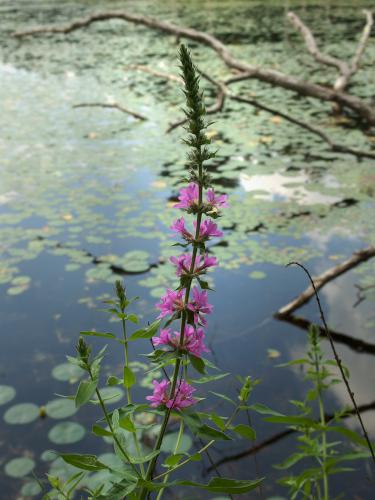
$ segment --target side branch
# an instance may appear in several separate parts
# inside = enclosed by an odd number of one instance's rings
[[[229,68],[248,73],[249,77],[296,92],[302,95],[312,97],[326,101],[334,102],[351,109],[370,124],[375,124],[375,109],[368,103],[360,98],[319,85],[301,80],[297,78],[272,69],[266,69],[251,65],[233,57],[225,45],[217,38],[207,33],[190,28],[181,27],[171,23],[146,16],[133,14],[123,11],[102,11],[61,26],[36,27],[28,30],[15,32],[13,36],[18,38],[46,33],[60,33],[65,34],[86,27],[95,22],[113,19],[119,19],[162,31],[180,38],[187,38],[203,44],[213,49]]]
[[[339,59],[323,53],[318,48],[315,38],[310,30],[294,12],[290,12],[286,15],[288,19],[291,23],[301,34],[305,42],[308,51],[313,57],[319,63],[335,67],[342,73],[346,73],[349,69],[347,63]]]
[[[353,254],[349,259],[338,265],[328,270],[314,278],[315,289],[319,290],[329,282],[365,261],[375,257],[375,247],[369,247]],[[287,316],[306,303],[314,296],[314,287],[310,285],[295,299],[286,305],[279,309],[275,316],[281,318]]]
[[[130,115],[137,119],[144,121],[148,120],[147,119],[146,117],[140,114],[130,110],[127,108],[117,103],[81,103],[73,106],[73,108],[92,107],[97,107],[110,108],[117,109],[122,112]]]

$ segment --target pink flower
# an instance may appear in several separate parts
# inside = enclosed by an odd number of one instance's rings
[[[194,239],[194,237],[185,227],[185,222],[183,217],[182,217],[173,222],[172,226],[171,224],[171,229],[176,232],[181,234],[181,235],[185,240],[190,241]]]
[[[183,344],[181,348],[184,352],[190,353],[197,357],[201,357],[203,352],[208,352],[208,350],[204,343],[204,332],[202,328],[195,329],[192,325],[185,325]],[[152,337],[153,346],[169,346],[175,349],[179,348],[180,340],[180,332],[176,331],[172,332],[170,328],[166,329],[161,329],[159,337]]]
[[[199,236],[200,240],[207,240],[211,237],[221,237],[224,233],[217,229],[217,224],[213,223],[211,220],[207,219],[208,220],[205,220],[201,223]]]
[[[190,183],[187,188],[180,189],[180,194],[178,198],[181,201],[173,206],[176,208],[188,209],[193,206],[198,204],[199,194],[199,189],[198,184],[194,183]]]
[[[190,270],[192,259],[192,254],[183,254],[178,257],[173,256],[169,259],[177,268],[176,273],[178,277],[182,275],[190,272]],[[218,265],[217,257],[209,257],[207,253],[203,256],[201,255],[197,255],[195,261],[195,266],[193,270],[193,274],[199,274],[203,273],[210,267]]]
[[[213,208],[219,209],[220,208],[228,207],[227,201],[228,197],[227,195],[223,195],[215,196],[214,190],[211,188],[207,190],[206,197],[207,204],[208,204]]]
[[[159,383],[157,380],[153,380],[154,390],[152,395],[145,398],[151,402],[150,406],[155,408],[161,405],[164,405],[168,408],[174,408],[178,410],[188,407],[196,403],[198,401],[192,396],[196,389],[183,380],[178,384],[173,398],[170,398],[169,391],[170,382],[164,380]]]
[[[186,307],[194,313],[194,321],[196,324],[200,321],[202,325],[206,325],[206,321],[202,314],[208,314],[212,312],[213,306],[208,303],[208,296],[207,291],[200,292],[198,287],[194,287],[192,290],[193,300],[192,299]]]
[[[167,289],[165,294],[161,298],[161,303],[156,304],[156,308],[160,309],[160,313],[158,319],[162,318],[169,314],[174,314],[175,312],[179,312],[184,309],[184,305],[183,300],[185,292],[185,289],[174,291],[170,289]]]

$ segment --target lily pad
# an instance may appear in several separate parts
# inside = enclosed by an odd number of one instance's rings
[[[170,433],[165,436],[161,448],[161,450],[168,453],[173,453],[175,448],[177,437],[178,439],[178,432],[173,432],[175,433]],[[179,446],[178,453],[188,452],[192,445],[192,439],[188,434],[183,434]]]
[[[42,491],[41,487],[37,481],[33,480],[28,482],[24,484],[21,490],[21,495],[22,495],[26,497],[30,497],[38,495]]]
[[[45,409],[48,416],[54,419],[60,419],[69,417],[75,414],[77,410],[73,400],[64,398],[59,398],[51,401],[47,403]]]
[[[148,263],[149,256],[148,252],[134,250],[136,251],[130,251],[124,254],[121,260],[121,264],[125,269],[133,271],[138,272],[146,271],[149,267],[149,261]]]
[[[251,271],[253,272],[249,273],[250,278],[259,280],[260,279],[264,279],[266,277],[266,273],[265,273],[261,271]]]
[[[23,403],[12,406],[5,413],[3,417],[6,423],[19,425],[20,424],[27,424],[32,422],[38,418],[40,413],[40,410],[38,406],[32,403]]]
[[[63,363],[54,367],[52,371],[52,376],[56,379],[60,381],[69,381],[70,383],[74,383],[78,381],[84,373],[82,369],[79,367],[70,363]]]
[[[2,405],[6,404],[11,401],[15,397],[16,393],[16,391],[12,386],[6,385],[0,385],[0,405]]]
[[[75,443],[79,441],[84,438],[85,432],[85,428],[81,425],[75,422],[63,422],[54,426],[48,433],[48,437],[53,443],[58,444],[70,444]]]
[[[9,295],[16,295],[20,294],[24,292],[28,289],[28,285],[19,285],[21,286],[16,286],[8,288],[7,293]]]
[[[121,388],[117,387],[105,387],[99,390],[102,397],[106,404],[111,404],[115,403],[119,401],[123,398],[124,394],[123,390]],[[97,396],[96,396],[92,399],[97,402]]]
[[[58,454],[53,450],[45,450],[41,455],[41,460],[45,462],[49,462],[54,460],[56,459]]]
[[[33,470],[35,466],[35,462],[31,458],[25,457],[13,459],[6,464],[4,470],[7,475],[14,478],[20,478],[25,476]]]

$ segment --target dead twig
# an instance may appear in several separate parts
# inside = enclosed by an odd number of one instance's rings
[[[130,110],[127,108],[117,103],[81,103],[73,106],[73,108],[92,107],[97,107],[108,108],[117,109],[122,112],[130,115],[137,119],[144,121],[148,121],[146,117],[140,114]]]

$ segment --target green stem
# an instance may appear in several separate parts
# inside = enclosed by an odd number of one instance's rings
[[[165,477],[166,474],[170,474],[181,467],[185,465],[191,461],[191,457],[188,457],[187,459],[183,461],[178,464],[172,469],[159,475],[154,478],[154,480],[160,479]],[[237,406],[233,413],[226,423],[224,429],[225,431],[230,426],[232,422],[240,411],[240,407],[238,406]],[[200,449],[199,449],[197,453],[200,454],[204,452],[216,442],[214,438],[213,440],[210,441]]]
[[[184,422],[182,418],[181,417],[179,430],[176,442],[173,453],[174,456],[178,451],[183,433],[184,429]],[[164,488],[159,491],[156,500],[160,500],[163,494],[164,490]],[[163,482],[164,484],[168,482],[169,477],[169,473],[164,476]]]
[[[173,400],[177,384],[183,354],[183,350],[182,350],[184,339],[185,328],[187,316],[186,313],[186,307],[189,301],[190,292],[193,279],[192,274],[193,276],[198,249],[198,242],[202,217],[202,213],[200,210],[197,215],[197,220],[195,238],[193,245],[191,264],[189,272],[190,278],[186,286],[186,290],[184,300],[184,308],[181,317],[180,339],[177,353],[177,357],[174,369],[171,388],[169,398]],[[160,448],[164,437],[169,420],[172,408],[166,409],[166,410],[159,434],[153,451],[158,451]],[[203,166],[201,161],[198,167],[199,184],[198,204],[201,208],[203,197],[203,189],[202,185],[203,175]],[[158,458],[157,454],[150,462],[146,471],[145,480],[148,481],[152,476]],[[145,500],[147,493],[147,489],[143,487],[138,500]]]
[[[99,402],[106,421],[110,429],[110,431],[116,444],[126,460],[130,465],[136,474],[139,479],[141,476],[138,470],[135,465],[131,461],[129,456],[119,441],[116,435],[112,424],[111,419],[108,413],[105,405],[98,388],[96,388],[96,394],[98,398]],[[91,380],[94,380],[90,368],[88,370]]]
[[[126,323],[124,318],[122,318],[122,327],[124,343],[124,351],[125,367],[128,368],[129,363],[128,344],[127,340]],[[132,433],[134,444],[138,457],[139,459],[142,456],[141,451],[136,433]],[[126,389],[127,399],[127,403],[130,404],[132,403],[131,392],[130,387],[127,386]],[[144,477],[145,471],[143,463],[140,463],[140,471]],[[124,307],[121,311],[123,315],[125,312]],[[133,422],[132,416],[130,416],[131,421]]]
[[[329,500],[328,479],[326,467],[327,457],[327,442],[326,431],[322,430],[321,438],[322,440],[322,456],[321,465],[323,476],[323,500]],[[315,368],[317,376],[317,382],[318,403],[319,407],[320,423],[323,429],[325,429],[326,422],[325,418],[324,405],[321,392],[321,378],[319,362],[318,355],[315,351]]]

